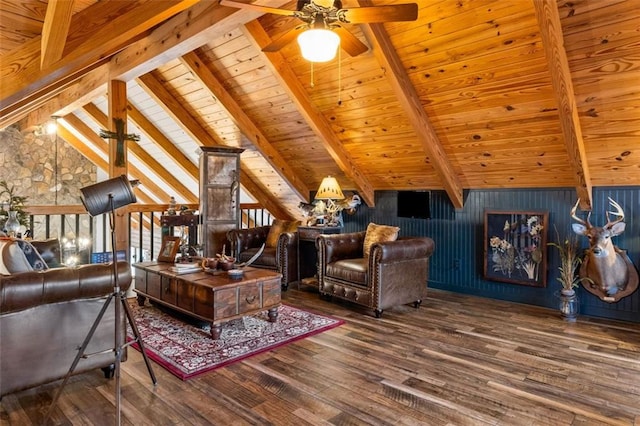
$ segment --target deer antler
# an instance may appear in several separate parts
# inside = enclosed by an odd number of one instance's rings
[[[571,217],[578,222],[584,225],[588,228],[588,229],[593,227],[592,226],[589,219],[591,214],[591,212],[590,211],[588,215],[586,221],[578,217],[576,213],[580,200],[580,198],[579,197],[576,203],[571,210]]]
[[[265,243],[263,243],[259,250],[258,250],[254,256],[253,256],[246,262],[235,265],[237,269],[241,269],[247,266],[248,266],[260,257],[260,256],[263,252],[265,247]]]
[[[608,199],[610,203],[616,210],[616,212],[608,211],[606,211],[607,223],[604,227],[609,228],[615,224],[624,220],[624,214],[623,210],[619,204],[609,197],[608,198]],[[619,217],[617,219],[612,222],[609,217],[609,213],[610,213]]]

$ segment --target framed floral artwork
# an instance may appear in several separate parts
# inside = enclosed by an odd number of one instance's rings
[[[546,287],[547,264],[547,243],[548,213],[541,211],[494,211],[486,210],[484,221],[484,278],[488,280],[505,282],[540,287]]]

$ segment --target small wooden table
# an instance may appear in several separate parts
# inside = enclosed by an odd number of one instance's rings
[[[341,233],[343,228],[338,226],[299,226],[298,230],[298,289],[301,284],[314,286],[317,290],[318,286],[317,273],[317,251],[315,245],[315,241],[318,235],[325,234],[336,234]]]
[[[135,288],[139,305],[143,305],[146,298],[191,316],[211,323],[211,335],[215,340],[220,337],[222,324],[227,321],[256,313],[261,311],[268,310],[269,321],[276,322],[281,299],[281,274],[270,270],[247,267],[241,279],[232,279],[223,271],[178,274],[170,270],[172,263],[142,262],[132,265],[136,268],[135,279]]]

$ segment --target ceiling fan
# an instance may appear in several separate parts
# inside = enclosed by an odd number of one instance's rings
[[[262,50],[266,52],[276,52],[305,32],[310,34],[310,30],[327,30],[335,35],[331,36],[325,32],[324,41],[329,37],[333,37],[336,50],[339,43],[350,56],[356,56],[368,50],[367,46],[348,30],[339,23],[349,23],[353,24],[389,22],[396,21],[412,21],[417,19],[418,11],[418,5],[414,3],[352,8],[343,9],[341,0],[297,0],[297,11],[269,7],[229,0],[223,0],[219,3],[224,6],[249,9],[269,13],[294,17],[301,20],[305,23],[289,31],[266,46]],[[317,43],[314,48],[318,49]]]

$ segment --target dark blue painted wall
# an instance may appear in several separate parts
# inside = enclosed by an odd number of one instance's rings
[[[398,218],[396,212],[397,191],[376,191],[376,206],[372,208],[362,205],[353,216],[344,215],[345,232],[364,230],[369,222],[399,226],[403,235],[429,236],[435,240],[436,249],[431,261],[429,283],[430,287],[487,297],[554,308],[558,306],[555,294],[561,287],[557,281],[558,256],[555,248],[548,247],[547,288],[532,287],[515,284],[483,280],[484,210],[489,209],[500,210],[547,211],[549,215],[549,225],[548,241],[555,241],[554,224],[562,237],[571,232],[570,211],[576,200],[575,189],[529,189],[525,190],[475,190],[465,191],[464,209],[454,210],[444,191],[431,191],[431,219],[416,219]],[[595,188],[591,224],[601,225],[606,222],[605,212],[609,207],[607,197],[611,197],[624,208],[627,224],[625,232],[613,240],[617,246],[628,251],[629,257],[636,266],[640,265],[640,187],[625,187],[621,188]],[[640,322],[640,290],[615,303],[607,303],[579,287],[580,314]],[[587,242],[584,236],[580,240],[585,247]]]

